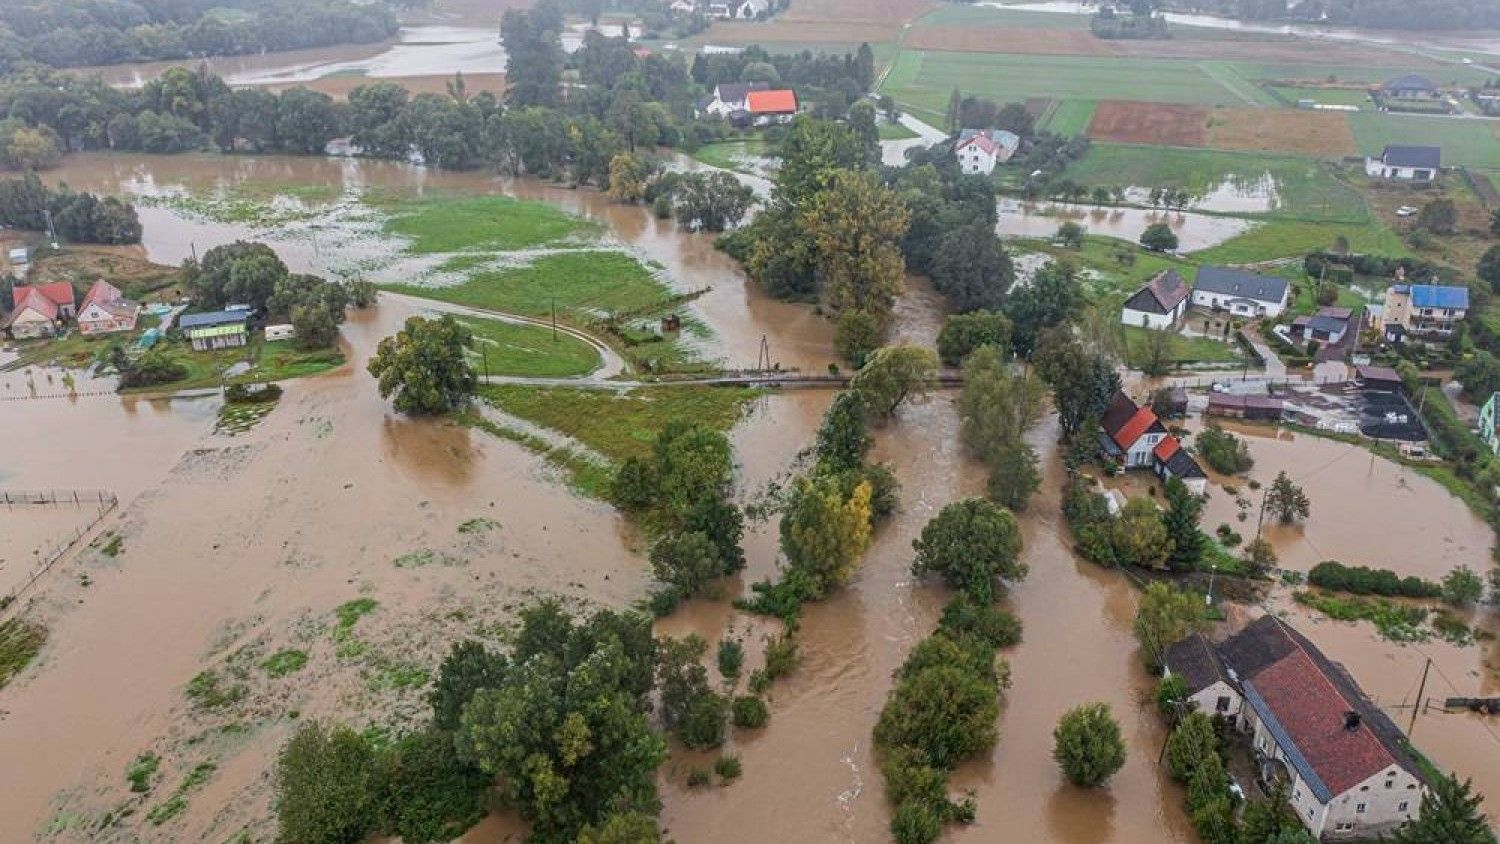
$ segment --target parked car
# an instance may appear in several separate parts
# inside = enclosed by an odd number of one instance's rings
[[[1398,217],[1410,217],[1415,215],[1419,212],[1418,208],[1411,206],[1400,206],[1395,212]]]

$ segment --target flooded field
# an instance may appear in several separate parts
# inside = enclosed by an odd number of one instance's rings
[[[1062,223],[1072,221],[1084,226],[1089,234],[1103,235],[1136,243],[1147,227],[1154,223],[1166,222],[1178,236],[1180,252],[1193,252],[1217,245],[1251,229],[1256,224],[1242,219],[1185,212],[1054,202],[1019,202],[1002,199],[996,231],[1003,236],[1034,238],[1051,238]]]

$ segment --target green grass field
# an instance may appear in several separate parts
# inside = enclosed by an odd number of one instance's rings
[[[1396,233],[1373,221],[1361,225],[1309,222],[1290,220],[1271,220],[1216,246],[1194,253],[1194,259],[1207,264],[1231,264],[1250,263],[1280,258],[1299,257],[1311,251],[1329,249],[1340,235],[1347,238],[1352,251],[1400,257],[1411,254],[1406,245]]]
[[[598,230],[598,225],[573,216],[548,203],[498,196],[399,199],[389,203],[371,202],[392,216],[385,226],[390,233],[412,239],[407,251],[420,254],[468,251],[512,250],[540,246],[577,236],[591,235]]]
[[[1085,134],[1092,120],[1097,106],[1096,100],[1060,100],[1053,103],[1037,122],[1037,129],[1060,135],[1073,136]]]
[[[756,136],[743,139],[722,141],[706,144],[693,153],[693,157],[705,164],[722,169],[739,172],[754,172],[745,162],[746,159],[766,156],[768,145],[762,137]]]
[[[1281,63],[1245,61],[1236,63],[1244,75],[1257,80],[1297,80],[1365,84],[1380,84],[1407,73],[1419,72],[1440,86],[1455,85],[1465,86],[1484,83],[1486,74],[1471,67],[1449,64],[1437,69],[1427,64],[1403,65],[1397,56],[1392,54],[1390,64],[1374,65],[1346,65]]]
[[[1484,120],[1370,112],[1347,115],[1359,150],[1366,155],[1377,155],[1388,144],[1438,145],[1443,149],[1443,165],[1463,164],[1500,174],[1500,124]]]
[[[592,346],[565,333],[554,335],[550,329],[538,326],[509,323],[498,320],[463,318],[462,322],[475,333],[475,341],[471,348],[473,364],[476,370],[486,374],[537,377],[569,377],[585,375],[597,369],[600,364],[599,354]]]
[[[1178,334],[1172,334],[1170,361],[1177,364],[1238,362],[1245,357],[1235,344],[1205,337],[1189,337]],[[1126,359],[1137,369],[1146,358],[1146,344],[1150,331],[1142,327],[1121,325],[1125,340]]]
[[[1268,173],[1275,180],[1279,206],[1269,216],[1335,222],[1362,222],[1371,218],[1364,200],[1356,189],[1340,179],[1331,165],[1311,158],[1269,154],[1095,143],[1084,156],[1065,171],[1066,177],[1084,185],[1171,187],[1201,194],[1227,181],[1261,179]]]
[[[919,137],[917,133],[909,129],[905,126],[899,123],[892,123],[883,121],[878,124],[879,136],[881,140],[906,140]]]
[[[1063,248],[1049,241],[1024,239],[1012,241],[1017,251],[1044,253],[1056,259],[1068,261],[1088,271],[1093,278],[1084,281],[1084,289],[1092,300],[1106,302],[1112,300],[1116,307],[1143,283],[1164,270],[1175,269],[1187,280],[1191,282],[1195,264],[1190,261],[1146,250],[1122,240],[1089,234],[1080,249]],[[1121,262],[1117,256],[1130,255],[1127,263]]]
[[[1270,86],[1270,90],[1284,101],[1284,105],[1295,106],[1299,100],[1308,99],[1323,105],[1346,105],[1358,107],[1362,109],[1373,109],[1374,105],[1370,100],[1366,91],[1362,89],[1340,88],[1309,88],[1286,86]]]
[[[1089,29],[1089,18],[1083,15],[1063,14],[1017,9],[1008,9],[989,6],[971,6],[956,4],[948,4],[939,7],[918,20],[914,26],[1030,28],[1035,29]]]
[[[466,282],[452,286],[390,285],[389,289],[410,295],[476,307],[538,317],[549,315],[554,302],[560,315],[572,323],[582,325],[606,314],[650,309],[668,298],[671,292],[633,257],[624,253],[608,251],[581,251],[545,255],[526,265],[496,269],[471,269]]]

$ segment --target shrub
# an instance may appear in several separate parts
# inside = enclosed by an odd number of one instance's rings
[[[800,662],[799,648],[795,637],[788,632],[777,636],[767,637],[764,675],[772,681],[788,674],[795,669]]]
[[[726,784],[740,777],[743,769],[739,757],[732,755],[722,755],[715,761],[714,770],[721,780]]]
[[[1107,704],[1093,703],[1080,706],[1064,714],[1054,732],[1054,757],[1069,781],[1078,786],[1093,787],[1100,785],[1123,766],[1126,752],[1118,723],[1113,717]]]
[[[727,681],[734,681],[739,678],[744,660],[744,650],[739,640],[725,639],[720,641],[717,650],[717,663],[720,674]]]
[[[705,787],[711,783],[711,775],[709,771],[705,769],[695,767],[689,770],[686,780],[688,786],[692,788],[698,788]]]
[[[736,697],[732,705],[732,720],[735,727],[747,729],[758,729],[765,726],[769,718],[769,711],[763,699],[758,696],[752,695]]]
[[[1376,595],[1390,597],[1433,598],[1442,594],[1442,586],[1413,576],[1403,578],[1389,569],[1374,569],[1363,566],[1346,566],[1337,561],[1328,560],[1315,565],[1308,574],[1307,580],[1310,584],[1327,590],[1345,592],[1358,595]]]
[[[1254,465],[1247,444],[1232,434],[1215,425],[1210,425],[1196,435],[1196,444],[1198,452],[1211,467],[1222,474],[1236,474],[1248,471]]]
[[[965,634],[977,637],[993,648],[1013,647],[1022,641],[1022,628],[1020,620],[1011,613],[991,605],[981,605],[960,594],[945,606],[938,628],[956,638]]]

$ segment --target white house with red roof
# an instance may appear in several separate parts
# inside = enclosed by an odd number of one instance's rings
[[[119,289],[102,280],[97,280],[88,291],[78,312],[77,321],[80,332],[87,336],[124,331],[135,330],[141,308],[139,304],[125,298]]]
[[[962,173],[968,175],[990,175],[998,164],[1009,161],[1020,146],[1020,136],[1005,130],[978,130],[964,129],[953,147]]]
[[[1153,471],[1164,480],[1178,479],[1193,493],[1200,496],[1206,492],[1207,482],[1207,475],[1175,435],[1168,435],[1153,448]]]
[[[1165,480],[1175,478],[1181,480],[1194,494],[1202,494],[1206,490],[1207,476],[1196,461],[1150,408],[1139,406],[1122,391],[1117,391],[1100,421],[1099,444],[1102,455],[1125,469],[1150,469]]]
[[[72,285],[67,282],[55,282],[45,284],[13,287],[14,308],[1,325],[14,339],[22,339],[51,336],[57,333],[63,322],[75,314],[75,300]]]
[[[1190,701],[1210,714],[1221,715],[1250,737],[1256,764],[1264,782],[1286,782],[1289,802],[1302,824],[1321,841],[1373,839],[1418,816],[1427,781],[1399,728],[1364,693],[1344,667],[1331,661],[1303,636],[1277,617],[1267,614],[1221,643],[1211,644],[1199,634],[1171,646],[1162,657],[1166,674],[1182,678]]]
[[[773,89],[769,90],[750,91],[746,98],[746,106],[756,125],[767,125],[771,123],[788,123],[798,111],[798,102],[795,92],[790,89]]]

